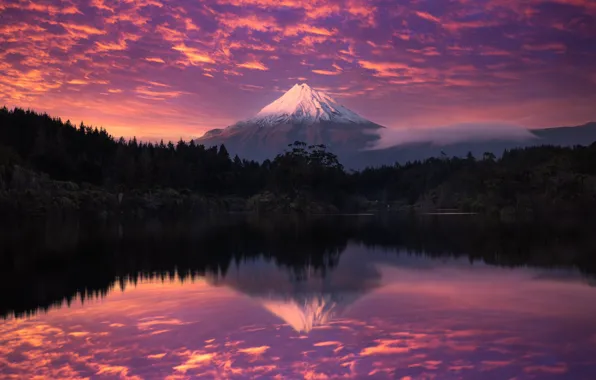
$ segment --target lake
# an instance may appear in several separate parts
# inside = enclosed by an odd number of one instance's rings
[[[258,219],[241,217],[200,220],[167,220],[95,222],[63,219],[13,223],[0,231],[0,315],[0,378],[31,379],[152,379],[229,378],[328,379],[338,378],[417,379],[596,379],[596,240],[587,221],[500,222],[473,216],[444,215],[420,217],[351,216],[309,219],[284,217]]]

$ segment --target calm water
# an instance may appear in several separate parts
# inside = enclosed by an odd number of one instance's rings
[[[576,225],[504,225],[461,217],[443,216],[417,220],[381,220],[371,217],[310,221],[299,220],[120,223],[97,225],[49,223],[2,235],[2,313],[6,319],[0,321],[0,378],[68,378],[129,379],[248,378],[311,379],[343,378],[422,379],[596,379],[596,290],[593,236]]]

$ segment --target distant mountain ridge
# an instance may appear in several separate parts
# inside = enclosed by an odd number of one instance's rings
[[[595,141],[596,141],[596,122],[590,122],[579,126],[574,126],[558,127],[532,130],[531,132],[544,141],[548,141],[551,144],[556,144],[565,146],[582,145],[589,145]]]

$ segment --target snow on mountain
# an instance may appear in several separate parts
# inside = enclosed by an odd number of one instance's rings
[[[324,121],[343,123],[370,123],[368,121],[347,108],[338,103],[328,95],[313,89],[305,83],[295,85],[282,96],[262,109],[255,117],[248,120],[250,122],[254,122],[263,125],[273,126],[282,123],[313,123]]]

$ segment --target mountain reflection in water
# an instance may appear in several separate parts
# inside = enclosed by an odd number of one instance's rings
[[[5,263],[13,264],[2,285],[30,300],[15,301],[13,296],[1,300],[7,317],[0,325],[0,378],[122,378],[129,379],[244,378],[313,378],[470,379],[527,379],[540,378],[591,379],[596,371],[596,287],[592,287],[591,267],[577,264],[590,262],[581,250],[593,245],[573,234],[577,250],[565,252],[566,261],[556,261],[549,238],[530,240],[534,233],[526,231],[526,239],[511,256],[493,246],[495,256],[508,267],[489,265],[481,257],[491,250],[478,246],[477,252],[453,252],[455,232],[460,228],[483,228],[435,220],[430,225],[395,222],[390,224],[371,219],[345,222],[303,221],[294,224],[227,222],[218,225],[168,228],[166,223],[148,232],[146,226],[88,232],[81,225],[76,242],[47,249],[49,242],[31,243],[22,258],[4,256]],[[412,255],[421,241],[433,247],[423,255]],[[41,307],[61,301],[46,313],[26,308],[36,303]],[[563,247],[567,233],[549,231]],[[63,270],[62,276],[50,277],[45,269],[53,261],[52,271]],[[402,237],[375,234],[387,227]],[[492,224],[484,237],[486,242],[497,229]],[[11,316],[13,312],[31,314],[28,318]],[[3,248],[16,247],[16,241],[4,242]],[[433,250],[443,246],[444,256]],[[529,254],[542,249],[542,257]],[[508,236],[507,227],[498,236]]]
[[[348,307],[362,296],[380,286],[381,277],[373,262],[362,262],[362,257],[354,257],[350,255],[342,255],[341,259],[333,269],[323,275],[313,268],[306,265],[304,277],[298,278],[290,272],[281,270],[274,263],[261,261],[245,262],[238,266],[230,269],[225,277],[208,277],[210,283],[231,288],[252,298],[265,309],[282,320],[298,332],[309,332],[314,328],[328,323],[335,317],[342,315]]]

